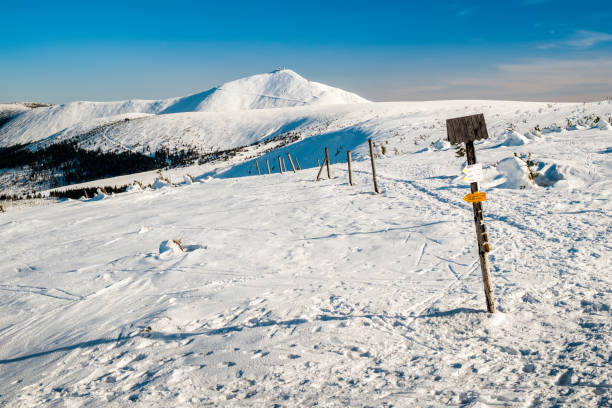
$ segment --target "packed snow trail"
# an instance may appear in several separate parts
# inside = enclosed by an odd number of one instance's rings
[[[462,161],[451,149],[378,159],[380,195],[373,194],[368,160],[354,161],[356,187],[348,187],[344,165],[332,166],[333,179],[313,182],[316,170],[233,179],[215,179],[175,188],[130,192],[99,200],[75,201],[11,212],[0,217],[0,228],[8,244],[0,270],[2,278],[0,309],[0,404],[8,406],[177,406],[314,406],[421,406],[425,405],[512,406],[547,405],[604,406],[612,400],[611,376],[610,283],[610,160],[605,152],[593,163],[597,177],[581,188],[490,189],[484,210],[492,248],[492,273],[499,313],[486,314],[470,206],[461,200],[469,185],[456,182]],[[587,150],[604,152],[607,140],[598,129],[581,133]],[[542,157],[560,157],[566,146],[561,139],[531,149]],[[480,146],[479,159],[487,164],[512,152]],[[184,252],[170,241],[180,239]],[[417,156],[418,164],[405,159]]]

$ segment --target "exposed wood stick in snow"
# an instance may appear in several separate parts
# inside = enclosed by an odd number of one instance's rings
[[[268,174],[271,174],[271,171],[269,161],[270,160],[266,159],[267,168],[268,172]]]
[[[330,164],[329,156],[329,152],[327,147],[325,147],[325,162],[326,160],[328,178],[331,179]]]
[[[295,167],[292,159],[290,153],[287,153],[288,158],[292,169],[294,173],[296,172],[296,168]]]
[[[352,166],[351,155],[351,151],[349,150],[348,149],[347,154],[348,169],[349,177],[349,185],[353,186],[354,184],[353,179]]]
[[[371,160],[372,170],[373,179],[375,192],[378,194],[380,193],[377,181],[376,174],[376,170],[373,147],[373,143],[371,139],[368,140]]]
[[[258,175],[261,175],[261,173],[259,165],[257,160],[255,160],[256,167],[257,169]]]
[[[279,170],[280,174],[283,174],[282,160],[280,156],[278,156]]]
[[[295,158],[296,162],[297,170],[301,170],[301,166],[299,162],[297,155]]]

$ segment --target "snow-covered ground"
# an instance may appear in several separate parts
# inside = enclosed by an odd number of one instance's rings
[[[343,125],[267,154],[274,158],[288,150],[310,169],[295,173],[232,178],[253,172],[253,161],[230,163],[204,173],[196,183],[10,211],[0,216],[4,252],[0,270],[0,406],[355,406],[609,406],[612,402],[612,291],[611,258],[612,132],[603,118],[612,108],[608,102],[589,104],[551,104],[463,101],[415,104],[370,104],[329,108],[330,112],[345,109]],[[464,162],[445,141],[444,119],[484,111],[492,139],[476,144],[478,160],[484,163],[487,195],[484,211],[492,249],[491,262],[498,314],[486,314],[471,209],[461,198],[470,190],[460,174]],[[365,141],[370,136],[387,149],[377,160],[382,195],[373,194]],[[328,146],[333,157],[332,180],[314,181],[323,146]],[[356,187],[348,186],[343,155],[347,148],[355,151]],[[535,164],[538,185],[531,184],[525,164],[529,152]]]

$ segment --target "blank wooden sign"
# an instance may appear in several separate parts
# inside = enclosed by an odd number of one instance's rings
[[[469,116],[449,119],[446,122],[448,139],[451,144],[468,143],[466,142],[489,138],[483,113]]]

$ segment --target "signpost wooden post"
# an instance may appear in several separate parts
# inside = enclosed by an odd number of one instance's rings
[[[472,202],[480,262],[483,282],[488,312],[495,313],[495,308],[492,283],[489,268],[488,253],[490,249],[482,212],[482,201],[486,201],[486,193],[478,192],[478,184],[476,180],[470,183],[471,189],[471,193],[464,197],[465,201]],[[473,141],[488,138],[488,134],[483,113],[475,115],[450,119],[446,120],[448,140],[452,144],[465,143],[466,149],[467,165],[476,165],[476,158],[474,145]]]

